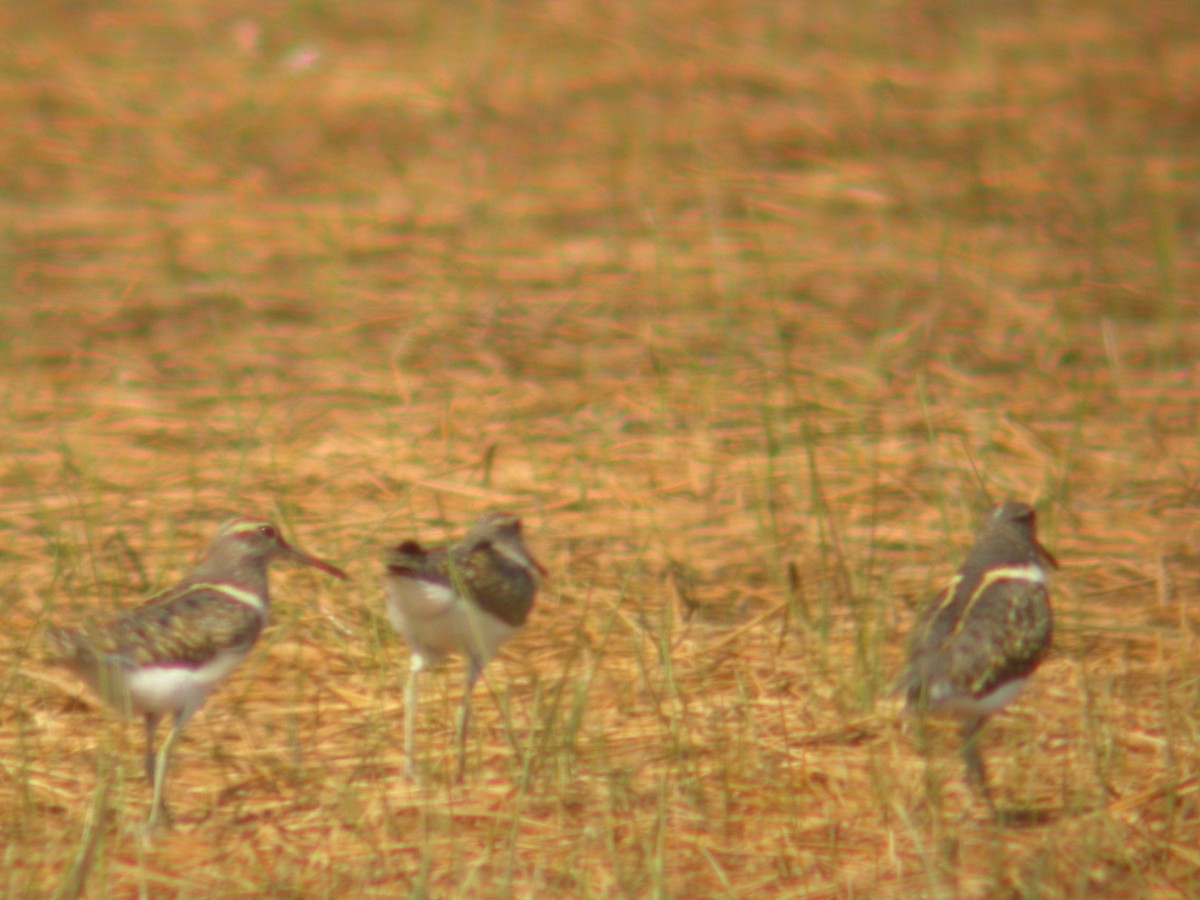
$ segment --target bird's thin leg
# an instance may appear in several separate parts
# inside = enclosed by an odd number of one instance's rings
[[[168,733],[153,762],[154,766],[152,810],[146,824],[146,833],[154,833],[160,821],[169,828],[172,820],[165,798],[165,787],[173,748],[182,728],[181,716],[177,714]]]
[[[473,688],[482,671],[482,666],[475,659],[471,659],[468,664],[463,700],[459,713],[457,725],[459,758],[457,778],[460,782],[464,778],[466,762],[466,735],[470,717],[471,699]]]
[[[145,769],[148,781],[153,786],[155,782],[155,767],[154,738],[162,714],[152,714],[144,715],[144,727],[146,743],[145,760]]]
[[[404,751],[406,760],[405,767],[406,777],[413,782],[418,781],[415,760],[415,722],[418,699],[418,676],[424,667],[424,659],[420,656],[414,653],[411,660],[410,674],[408,678],[405,690],[404,711]]]
[[[969,784],[985,801],[994,816],[996,809],[987,779],[985,767],[978,745],[979,734],[985,720],[981,716],[969,720],[963,725],[961,733],[963,744],[962,750],[967,769],[967,779]]]

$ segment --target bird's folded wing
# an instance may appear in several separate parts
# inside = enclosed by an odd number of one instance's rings
[[[1008,681],[1029,675],[1037,666],[1049,648],[1052,630],[1051,611],[1045,586],[1036,582],[1014,581],[997,584],[992,590],[1004,591],[1004,596],[993,602],[979,602],[954,638],[943,650],[948,656],[947,677],[957,689],[975,696],[986,694]]]
[[[131,666],[155,664],[166,665],[195,666],[206,662],[219,652],[246,649],[255,642],[263,626],[262,617],[258,610],[224,593],[217,587],[199,587],[182,591],[168,602],[140,607],[87,635],[96,653],[111,657],[118,657]]]

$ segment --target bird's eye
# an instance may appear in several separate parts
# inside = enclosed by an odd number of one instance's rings
[[[274,540],[277,536],[277,532],[275,528],[268,524],[262,524],[258,530],[261,535],[270,540]]]

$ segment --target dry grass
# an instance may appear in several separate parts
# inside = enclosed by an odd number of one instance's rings
[[[2,285],[0,535],[7,578],[0,592],[0,890],[11,896],[487,895],[640,896],[1188,895],[1200,890],[1197,478],[1200,29],[1184,3],[736,3],[229,3],[60,3],[0,7]],[[179,827],[148,848],[128,834],[148,809],[136,728],[113,721],[69,679],[40,664],[40,625],[113,610],[174,579],[230,510],[276,515],[307,549],[345,565],[357,580],[343,587],[308,571],[276,571],[274,621],[254,655],[184,732],[172,786]],[[1038,500],[1046,542],[1065,564],[1056,586],[1057,648],[1019,704],[985,731],[984,745],[1007,822],[995,824],[969,798],[952,745],[933,737],[927,753],[888,695],[914,609],[951,573],[972,535],[985,495]],[[493,506],[516,508],[551,575],[527,631],[508,646],[479,690],[467,783],[449,783],[459,666],[431,681],[420,723],[431,779],[419,790],[401,782],[400,701],[407,660],[382,618],[378,550],[400,536],[442,537]]]

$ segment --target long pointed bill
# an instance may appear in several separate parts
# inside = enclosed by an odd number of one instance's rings
[[[289,545],[288,549],[293,558],[299,562],[321,570],[342,580],[348,580],[347,574],[334,565],[316,557],[305,553]]]

